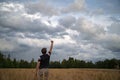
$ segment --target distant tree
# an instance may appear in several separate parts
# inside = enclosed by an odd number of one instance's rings
[[[86,64],[86,68],[94,68],[96,66],[91,62],[93,61],[88,61]]]
[[[110,60],[109,61],[109,65],[108,63],[109,67],[107,68],[115,68],[118,62],[116,59],[112,59]]]
[[[98,68],[103,68],[104,66],[103,65],[103,61],[98,61],[95,63],[95,67]]]
[[[21,60],[20,59],[19,67],[22,68],[30,68],[29,63],[27,61]]]
[[[14,68],[19,68],[19,61],[18,61],[14,58],[13,62]]]
[[[83,60],[82,59],[79,63],[79,67],[81,68],[85,68],[86,66],[86,62]]]
[[[74,65],[74,59],[71,57],[70,56],[68,60],[64,59],[61,64],[62,64],[62,68],[72,68]]]
[[[70,68],[74,68],[75,66],[74,62],[75,64],[74,58],[70,57],[69,58],[67,62],[68,64],[69,69]]]
[[[4,56],[1,52],[0,50],[0,68],[4,67],[4,61],[5,63]]]
[[[10,54],[9,53],[7,59],[4,60],[6,60],[5,63],[5,67],[8,68],[13,68],[13,62],[12,62]]]
[[[68,60],[64,59],[61,64],[62,69],[63,68],[67,68],[68,67],[67,62],[67,61]]]
[[[50,68],[61,68],[61,63],[57,61],[53,61],[55,62],[50,62]]]
[[[35,68],[36,64],[36,61],[35,63],[33,57],[30,63],[31,68]]]

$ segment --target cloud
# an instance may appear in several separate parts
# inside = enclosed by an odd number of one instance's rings
[[[76,18],[74,16],[68,15],[70,16],[61,17],[63,18],[59,19],[59,23],[67,28],[73,26],[76,21]]]
[[[68,59],[69,57],[73,57],[78,59],[91,60],[101,60],[107,58],[120,58],[119,52],[120,52],[119,24],[119,17],[115,17],[112,15],[103,15],[102,12],[104,13],[104,9],[99,8],[95,9],[98,11],[93,10],[93,14],[92,16],[88,14],[87,14],[86,10],[88,5],[85,0],[78,0],[70,1],[69,4],[67,3],[62,4],[57,3],[57,0],[55,3],[51,3],[53,2],[45,0],[47,1],[41,2],[43,1],[35,2],[30,2],[26,3],[26,2],[21,3],[17,2],[1,2],[0,5],[0,46],[1,44],[0,50],[8,52],[8,53],[11,52],[11,56],[15,57],[15,58],[19,59],[21,58],[26,60],[30,60],[34,57],[36,61],[38,57],[41,53],[40,51],[42,47],[47,47],[49,51],[50,41],[50,40],[54,40],[54,44],[53,55],[51,56],[51,60],[59,60]],[[59,7],[55,5],[55,4],[59,4]],[[96,14],[98,15],[93,15]]]
[[[6,50],[10,51],[14,49],[16,47],[12,45],[14,44],[14,42],[5,40],[6,39],[0,39],[0,45],[3,45],[1,46],[0,46],[0,50],[6,51],[4,50]]]
[[[66,13],[75,12],[79,12],[85,9],[86,5],[85,7],[85,0],[73,0],[75,1],[66,7],[62,8],[61,12]]]
[[[110,19],[115,22],[120,22],[120,18],[118,17],[112,17],[111,15]]]
[[[60,26],[56,24],[57,25],[53,25],[52,21],[48,17],[41,15],[42,14],[38,12],[38,13],[31,14],[27,13],[26,8],[23,4],[15,3],[1,3],[1,7],[0,12],[1,10],[1,14],[2,18],[1,16],[0,21],[1,27],[10,28],[13,30],[22,31],[37,32],[45,32],[49,33],[58,32],[61,30],[62,30],[64,29]],[[54,26],[58,26],[60,27],[59,29]],[[7,9],[7,13],[6,11]],[[4,14],[5,13],[7,14]]]
[[[105,14],[104,10],[101,8],[93,10],[92,11],[88,10],[89,15],[91,16],[95,16],[96,14],[96,16],[100,15]]]
[[[120,22],[114,22],[116,23],[112,23],[108,28],[108,32],[115,34],[116,34],[120,35],[120,30],[119,32],[120,28]]]
[[[100,26],[96,24],[91,21],[90,21],[85,18],[81,18],[77,19],[77,20],[74,26],[71,26],[70,28],[78,31],[79,33],[80,31],[80,36],[84,39],[94,39],[96,36],[105,32],[103,27]]]
[[[120,46],[119,45],[120,45],[120,38],[119,38],[119,35],[116,35],[116,34],[108,34],[106,33],[105,35],[100,35],[99,38],[97,39],[101,43],[101,45],[103,45],[103,47],[107,48],[107,49],[111,50],[112,52],[119,52],[120,49]],[[99,39],[99,40],[98,39]]]
[[[88,0],[86,0],[86,2],[88,5],[87,4],[87,9],[91,12],[92,12],[93,15],[97,15],[95,14],[100,15],[105,15],[103,14],[108,15],[119,15],[120,13],[119,8],[120,10],[119,4],[120,6],[120,1],[118,0],[113,0],[115,1],[111,0],[99,0],[101,1],[97,0],[93,0],[92,2]]]
[[[48,46],[47,42],[49,41],[40,39],[31,38],[17,38],[18,43],[19,43],[33,47],[40,47],[44,45],[44,46]],[[29,44],[28,45],[28,43],[29,43]]]
[[[27,10],[28,13],[33,13],[31,14],[36,13],[40,12],[43,16],[44,15],[50,16],[59,14],[58,10],[54,7],[51,5],[50,5],[45,1],[39,1],[41,2],[29,3],[25,5],[25,6]]]

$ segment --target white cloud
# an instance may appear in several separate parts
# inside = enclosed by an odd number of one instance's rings
[[[94,16],[96,16],[104,14],[104,10],[101,8],[91,11],[87,10],[89,11],[89,15]]]
[[[115,22],[111,24],[108,28],[108,32],[109,32],[113,34],[118,34],[120,37],[120,22]]]
[[[32,21],[33,22],[34,20],[38,20],[41,19],[41,14],[40,13],[30,14],[25,13],[21,15],[23,15],[23,16],[27,18],[27,19]]]
[[[120,48],[120,36],[115,34],[110,34],[106,33],[105,35],[103,34],[99,35],[98,39],[96,40],[97,42],[98,40],[99,44],[104,45],[102,46],[112,51],[113,52],[119,52]]]
[[[75,30],[69,29],[67,29],[66,32],[71,36],[79,36],[79,32]]]
[[[32,47],[42,47],[44,44],[44,47],[48,46],[47,42],[48,44],[48,40],[39,39],[27,38],[17,38],[18,43],[24,44]]]
[[[59,23],[65,27],[67,28],[73,26],[76,21],[76,18],[74,16],[70,15],[68,16],[61,17],[61,19],[59,19]]]
[[[0,11],[9,12],[20,12],[18,13],[22,12],[23,14],[24,10],[24,6],[18,3],[13,4],[15,3],[10,3],[2,2],[4,3],[0,3],[0,7],[1,5],[0,10]]]
[[[73,40],[72,39],[69,35],[63,35],[63,37],[59,38],[52,38],[52,40],[54,40],[56,45],[65,44],[77,43]]]
[[[39,2],[29,3],[24,6],[27,8],[27,12],[30,13],[34,14],[32,13],[38,13],[38,12],[44,15],[50,16],[59,14],[58,10],[51,5],[49,5],[46,1],[44,2],[45,1],[41,1]]]
[[[0,45],[0,50],[4,51],[9,50],[7,51],[11,51],[15,48],[14,44],[15,46],[14,42],[5,40],[6,39],[0,39],[0,43],[1,47]]]
[[[83,37],[85,39],[94,39],[97,35],[102,34],[105,32],[103,27],[100,26],[85,18],[79,18],[75,24],[75,25],[70,28],[76,30],[79,32],[80,32],[81,37]]]
[[[73,0],[75,1],[68,6],[62,9],[62,12],[68,13],[73,12],[79,12],[85,9],[86,5],[85,4],[85,0]]]

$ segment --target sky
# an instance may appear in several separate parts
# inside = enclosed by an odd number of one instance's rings
[[[5,55],[11,54],[11,58],[12,58],[28,60],[28,61],[32,60],[32,57],[36,62],[41,53],[41,48],[46,47],[48,51],[50,46],[50,41],[53,40],[54,42],[54,46],[53,51],[51,57],[51,61],[62,61],[63,59],[67,59],[70,57],[72,57],[76,59],[90,61],[96,61],[100,60],[116,58],[116,59],[120,59],[120,0],[0,0],[0,51]]]

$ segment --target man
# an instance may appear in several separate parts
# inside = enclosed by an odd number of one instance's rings
[[[42,54],[39,58],[36,66],[36,76],[38,74],[37,78],[38,76],[38,80],[48,80],[48,70],[49,66],[50,56],[52,52],[53,46],[53,41],[51,41],[50,49],[47,54],[47,48],[42,48],[41,50]]]

